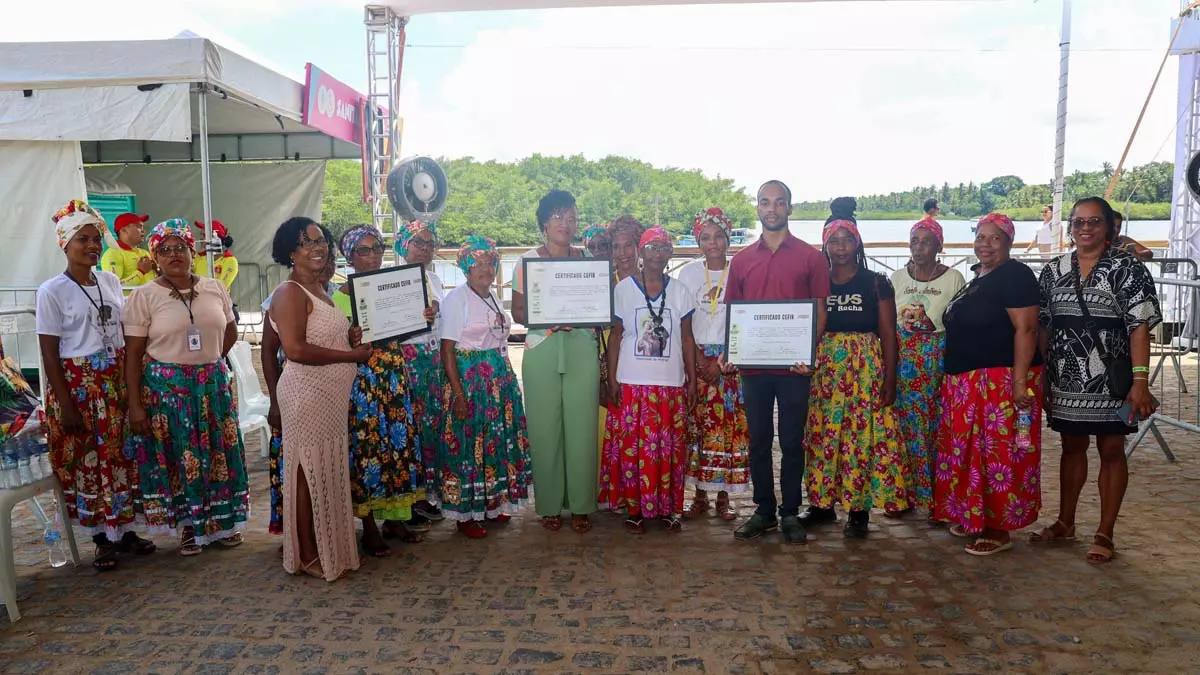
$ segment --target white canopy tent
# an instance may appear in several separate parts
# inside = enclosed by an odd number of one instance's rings
[[[574,8],[613,6],[686,5],[751,3],[842,2],[847,0],[385,0],[368,4],[387,7],[400,16],[412,16],[421,14],[453,12]]]

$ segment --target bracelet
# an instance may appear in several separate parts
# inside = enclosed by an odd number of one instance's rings
[[[1148,376],[1139,377],[1135,375],[1132,379],[1136,381],[1147,381],[1147,383],[1149,379]]]
[[[1151,369],[1147,366],[1133,366],[1131,369],[1133,373],[1149,373]]]

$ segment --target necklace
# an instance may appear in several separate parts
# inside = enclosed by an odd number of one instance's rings
[[[907,267],[908,275],[915,281],[922,283],[926,283],[932,281],[938,277],[939,265],[935,262],[929,274],[925,279],[917,275],[917,268],[914,263],[910,262]]]
[[[667,287],[670,278],[664,275],[663,279],[659,305],[657,312],[654,308],[649,294],[644,270],[641,271],[641,285],[643,294],[650,317],[652,325],[652,333],[654,337],[661,340],[665,340],[670,336],[663,324],[663,317],[665,310]]]
[[[710,294],[710,316],[716,317],[718,298],[721,294],[729,267],[727,261],[722,268],[722,271],[716,287],[712,286],[709,267],[705,263],[705,282]],[[665,286],[664,288],[664,300],[665,298]]]

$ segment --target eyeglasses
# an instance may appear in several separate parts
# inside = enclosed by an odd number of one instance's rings
[[[609,241],[595,240],[588,242],[587,247],[593,254],[600,253],[610,253],[612,250],[612,245]]]
[[[428,250],[435,250],[435,244],[432,240],[418,239],[415,238],[409,241],[408,247],[409,249]]]
[[[1106,222],[1102,217],[1081,218],[1075,218],[1070,221],[1072,227],[1076,229],[1083,229],[1087,228],[1094,229],[1100,228]]]
[[[170,245],[166,246],[160,246],[155,250],[159,255],[170,256],[177,256],[182,255],[191,251],[190,247],[183,245]]]
[[[380,244],[377,244],[373,246],[362,246],[356,247],[350,252],[354,255],[360,256],[375,255],[381,255],[385,250],[384,246]]]
[[[644,250],[659,253],[668,254],[673,251],[673,247],[668,244],[649,244],[644,247]]]
[[[305,248],[319,246],[328,246],[327,242],[323,237],[319,239],[311,239],[306,235],[302,233],[299,243],[299,248]]]

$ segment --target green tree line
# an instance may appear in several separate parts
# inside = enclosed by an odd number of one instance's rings
[[[936,198],[944,215],[971,218],[994,211],[1000,211],[1019,219],[1040,219],[1041,207],[1052,202],[1052,183],[1026,184],[1019,176],[1007,175],[997,177],[978,185],[973,182],[966,183],[919,186],[907,191],[876,195],[856,196],[860,215],[897,218],[920,216],[925,199]],[[1168,219],[1174,166],[1171,162],[1154,162],[1122,171],[1114,192],[1113,206],[1135,219]],[[1076,171],[1066,177],[1064,203],[1068,205],[1084,197],[1104,194],[1114,174],[1114,167],[1106,162],[1099,171]],[[796,207],[800,217],[826,217],[829,200],[800,202]]]

